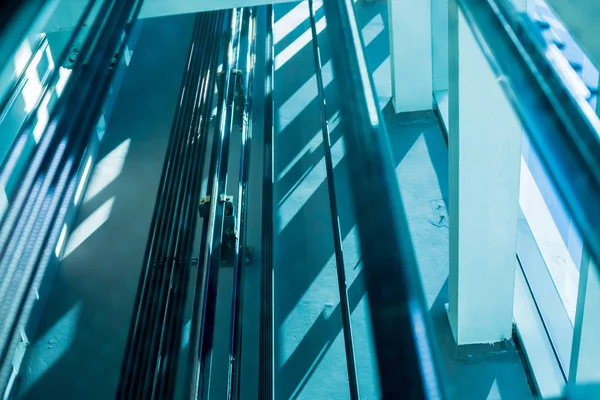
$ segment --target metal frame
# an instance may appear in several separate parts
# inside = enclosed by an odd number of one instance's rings
[[[209,395],[216,301],[218,278],[218,270],[220,266],[224,216],[224,202],[219,198],[225,193],[227,180],[227,170],[233,120],[233,107],[237,81],[231,77],[238,64],[239,50],[243,13],[241,9],[230,11],[231,21],[227,26],[231,28],[226,32],[229,38],[227,51],[223,55],[222,83],[219,87],[219,106],[216,119],[218,126],[213,137],[213,145],[208,177],[208,191],[210,198],[208,217],[204,217],[202,233],[203,242],[199,258],[203,266],[198,276],[198,291],[194,300],[194,315],[192,321],[193,337],[191,349],[191,372],[188,376],[189,382],[189,397],[206,399]]]
[[[123,362],[118,398],[134,398],[155,395],[166,399],[173,395],[175,373],[180,347],[184,308],[192,259],[192,250],[198,216],[197,207],[200,195],[199,187],[202,174],[203,154],[208,131],[206,122],[202,123],[202,115],[212,105],[212,93],[219,43],[207,39],[220,25],[220,15],[215,13],[197,16],[193,31],[188,60],[188,68],[184,76],[180,93],[180,103],[177,107],[162,175],[145,255],[144,266],[138,289],[126,354]]]
[[[366,279],[371,319],[383,398],[416,398],[439,399],[443,397],[434,351],[435,341],[430,325],[428,311],[423,295],[416,259],[393,165],[388,136],[364,55],[364,47],[356,21],[352,0],[329,0],[324,2],[329,34],[335,43],[333,56],[335,74],[345,100],[342,104],[341,114],[350,172],[350,180]]]
[[[11,108],[26,85],[28,81],[27,73],[31,67],[37,67],[37,64],[32,66],[34,60],[42,54],[48,47],[48,40],[44,34],[33,50],[31,55],[25,64],[22,70],[16,78],[13,85],[0,102],[0,125],[3,121]],[[40,83],[42,87],[46,87],[46,81],[49,76],[50,75],[43,77]]]
[[[334,247],[340,302],[340,306],[346,358],[350,397],[353,400],[359,400],[359,392],[353,344],[351,317],[347,289],[345,266],[336,192],[335,188],[334,169],[331,150],[331,144],[325,93],[322,71],[322,65],[318,43],[318,37],[313,0],[308,0],[309,15],[312,37],[312,46],[316,75],[316,80],[320,102],[320,114],[322,125],[322,136],[326,168],[326,172]]]
[[[244,85],[245,98],[243,107],[241,137],[241,153],[238,188],[237,194],[238,198],[237,204],[236,225],[238,236],[236,243],[233,266],[233,281],[231,315],[229,358],[227,385],[227,399],[240,399],[240,394],[242,344],[243,306],[245,289],[245,256],[248,204],[248,192],[250,163],[252,139],[253,102],[252,95],[254,84],[255,63],[256,55],[256,20],[257,8],[249,9],[247,28],[248,46],[246,58],[246,77]]]
[[[259,382],[258,399],[263,400],[275,399],[274,352],[274,291],[273,280],[274,268],[273,264],[274,208],[273,190],[274,182],[274,158],[273,154],[274,132],[274,46],[273,29],[274,21],[273,6],[269,4],[266,8],[265,71],[264,134],[262,209],[262,252],[260,302]]]

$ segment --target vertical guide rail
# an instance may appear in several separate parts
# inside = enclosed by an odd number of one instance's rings
[[[311,26],[313,54],[315,64],[317,88],[321,102],[320,109],[322,124],[322,132],[326,169],[329,200],[336,265],[340,300],[340,305],[348,374],[350,396],[351,400],[359,400],[359,394],[354,353],[350,309],[349,305],[341,233],[335,186],[334,171],[331,149],[330,131],[329,131],[325,92],[322,73],[322,65],[318,43],[318,35],[313,4],[313,0],[308,0]]]
[[[266,23],[265,60],[265,98],[264,121],[264,148],[263,171],[262,212],[262,245],[260,326],[259,381],[259,400],[269,400],[274,398],[274,319],[273,252],[273,150],[274,126],[274,100],[273,96],[274,82],[274,52],[273,29],[273,5],[266,5],[266,11],[267,19]]]
[[[165,278],[173,267],[170,259],[181,255],[168,250],[172,235],[177,233],[175,219],[180,218],[177,208],[181,202],[177,197],[181,192],[189,192],[189,186],[182,184],[184,166],[190,167],[191,161],[183,156],[188,154],[192,145],[189,137],[195,133],[192,124],[198,91],[196,85],[202,80],[204,85],[209,85],[210,79],[202,76],[209,70],[210,47],[205,38],[216,25],[216,15],[197,15],[194,25],[187,59],[188,67],[183,76],[173,123],[161,176],[139,283],[128,338],[117,395],[118,399],[133,398],[149,398],[156,395],[155,384],[155,373],[159,370],[166,371],[165,365],[175,365],[173,357],[163,357],[159,355],[157,335],[161,334],[165,325],[162,318],[166,311],[165,292],[171,293],[170,282]],[[169,325],[174,328],[176,322]]]
[[[256,7],[249,10],[248,27],[248,48],[246,58],[246,77],[244,87],[245,96],[241,134],[241,158],[239,175],[237,211],[237,220],[236,224],[238,232],[235,255],[233,265],[233,294],[231,316],[231,328],[227,389],[227,399],[240,399],[240,392],[242,340],[243,306],[245,278],[244,271],[245,257],[243,253],[246,242],[246,223],[248,203],[248,185],[252,137],[252,96],[255,64],[256,40]]]
[[[232,118],[236,85],[236,80],[230,78],[238,65],[241,24],[243,17],[243,8],[230,11],[231,18],[230,29],[225,31],[229,38],[227,48],[223,56],[223,75],[220,87],[219,105],[216,118],[218,125],[215,131],[208,177],[208,191],[210,198],[208,217],[203,218],[202,236],[207,240],[202,248],[199,260],[204,264],[198,276],[199,285],[194,301],[194,309],[191,338],[191,372],[189,386],[189,397],[205,399],[209,397],[216,303],[219,267],[221,262],[221,251],[224,217],[224,202],[222,198],[225,194],[227,183],[227,171],[233,119]]]
[[[382,399],[442,399],[442,388],[439,381],[433,348],[434,337],[428,321],[428,313],[421,286],[419,273],[406,215],[401,198],[384,121],[376,101],[377,97],[366,63],[361,36],[357,26],[352,0],[325,0],[324,5],[329,32],[335,45],[333,49],[334,69],[342,94],[341,114],[350,173],[350,182],[364,264],[372,327],[379,370]]]

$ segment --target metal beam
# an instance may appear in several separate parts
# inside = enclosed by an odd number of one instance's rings
[[[262,201],[262,223],[261,244],[262,248],[260,302],[259,383],[258,396],[259,400],[271,400],[275,398],[274,320],[274,283],[273,279],[274,269],[273,261],[274,219],[274,202],[273,198],[274,176],[274,159],[273,148],[275,123],[274,98],[273,94],[274,88],[274,59],[275,55],[273,31],[274,21],[273,6],[266,6],[265,66],[265,99],[264,103],[263,172]]]
[[[140,13],[139,18],[150,18],[181,14],[193,13],[223,9],[258,6],[268,4],[275,4],[296,1],[294,0],[186,0],[146,0]],[[88,2],[88,0],[61,0],[52,16],[48,20],[43,31],[48,32],[66,30],[74,27],[78,17]]]
[[[349,178],[363,259],[371,321],[381,386],[381,397],[385,399],[443,399],[434,349],[436,342],[431,329],[409,227],[396,176],[385,122],[376,102],[377,97],[364,54],[364,45],[357,24],[352,0],[326,0],[324,4],[328,26],[327,31],[333,43],[333,64],[343,100],[341,107],[342,126],[349,168]]]
[[[320,103],[323,145],[325,160],[328,191],[336,264],[342,321],[349,385],[350,399],[356,400],[360,398],[359,393],[352,335],[351,315],[348,297],[343,250],[343,242],[341,232],[335,186],[334,167],[331,150],[330,130],[329,129],[325,90],[322,71],[322,65],[318,42],[318,35],[313,1],[309,0],[310,23],[313,40],[313,56],[315,65],[317,85]]]

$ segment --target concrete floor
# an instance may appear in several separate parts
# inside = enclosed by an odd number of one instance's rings
[[[114,180],[82,205],[78,218],[79,227],[99,209],[111,209],[106,221],[64,259],[36,339],[31,345],[20,378],[20,393],[22,398],[108,399],[114,395],[156,192],[183,68],[193,16],[146,20],[101,149],[101,158],[129,141],[127,154],[112,163],[122,163],[122,170]],[[347,379],[322,146],[319,113],[311,49],[306,39],[309,26],[305,7],[292,3],[275,6],[276,76],[275,204],[276,208],[275,268],[276,398],[348,399]],[[448,254],[447,199],[447,147],[433,114],[395,115],[391,107],[386,3],[358,3],[358,16],[389,133],[402,194],[432,316],[437,333],[451,399],[523,399],[532,397],[516,350],[473,354],[457,353],[444,309],[447,298]],[[347,166],[340,129],[332,129],[335,175],[349,289],[361,399],[378,398],[376,364],[372,349],[366,293],[363,285],[356,227],[349,194]],[[248,269],[246,294],[242,391],[247,399],[256,398],[257,374],[260,212],[250,212],[249,244],[256,246],[256,257]],[[223,269],[220,275],[215,350],[214,377],[224,371],[230,295],[230,274]],[[335,127],[339,100],[331,69],[328,32],[322,19],[320,39],[331,127]],[[262,127],[260,97],[256,97],[253,154],[251,180],[260,183]],[[260,207],[260,184],[251,183],[251,207]],[[213,399],[223,398],[223,379],[214,378]]]

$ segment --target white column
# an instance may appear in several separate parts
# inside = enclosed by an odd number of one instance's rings
[[[457,344],[491,343],[510,338],[512,333],[516,247],[522,127],[499,85],[462,14],[458,9],[455,0],[449,0],[449,95],[450,127],[449,133],[450,227],[449,319]]]
[[[568,383],[574,384],[600,383],[600,368],[598,368],[598,360],[600,360],[600,325],[600,275],[584,244],[580,267],[579,285],[571,356]],[[600,102],[597,98],[596,112],[600,117]]]
[[[397,113],[432,109],[433,92],[432,85],[431,7],[431,0],[388,0],[388,8],[390,43],[390,50],[392,81],[392,102]]]
[[[580,269],[580,277],[577,306],[573,336],[573,342],[569,374],[569,384],[577,384],[600,383],[600,368],[598,368],[598,360],[600,360],[600,319],[600,275],[589,254],[584,248]]]
[[[431,0],[431,17],[432,41],[432,54],[433,66],[432,70],[433,80],[433,92],[448,91],[449,82],[448,73],[448,0]]]

